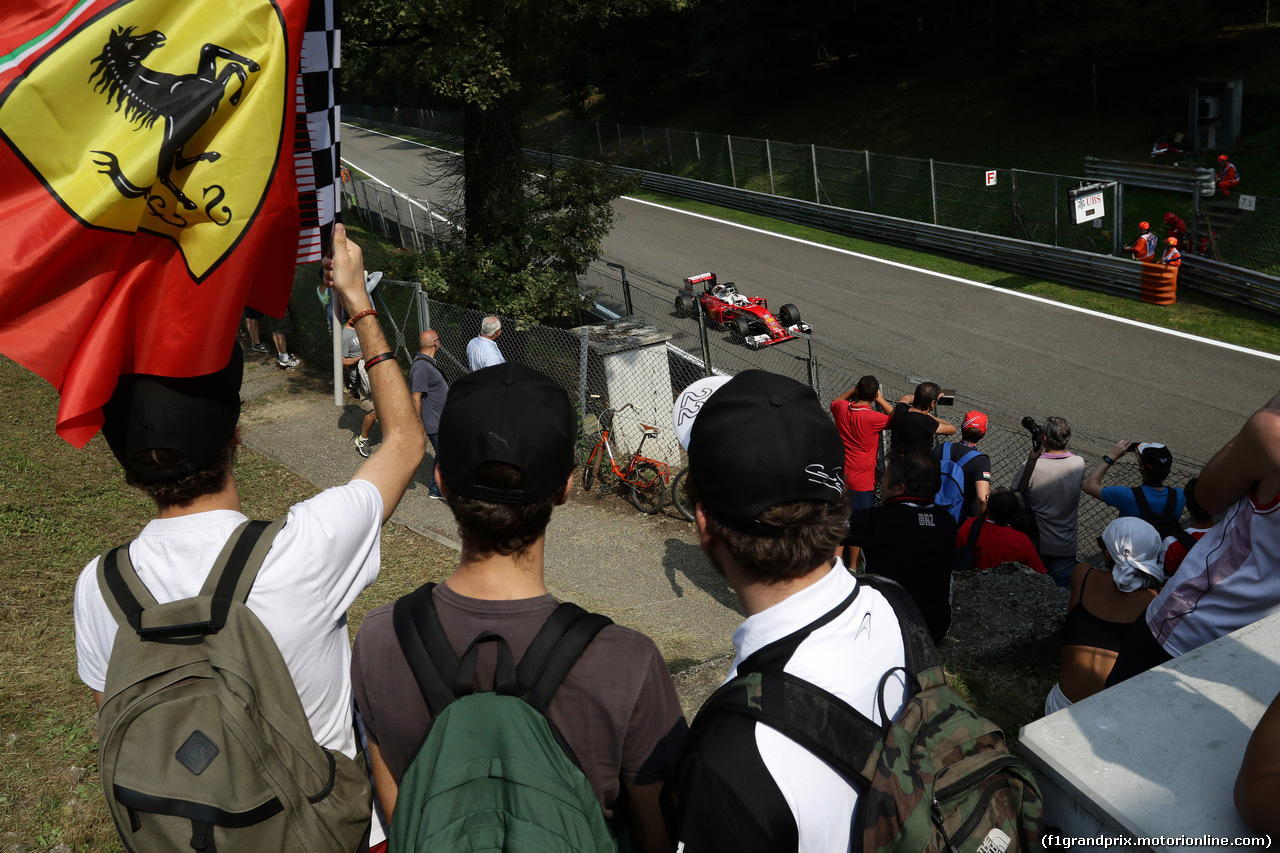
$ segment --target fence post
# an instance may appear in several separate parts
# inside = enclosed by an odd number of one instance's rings
[[[616,123],[616,128],[618,140],[618,148],[619,164],[624,163],[623,141],[620,127],[620,123]]]
[[[381,195],[382,195],[381,191],[376,193],[379,206],[379,213],[382,226],[382,230],[385,237],[389,238],[385,214],[383,208]]]
[[[1054,233],[1053,246],[1056,248],[1059,244],[1059,226],[1058,222],[1059,218],[1059,198],[1058,177],[1055,173],[1054,178],[1054,196],[1053,215]]]
[[[770,195],[776,195],[772,162],[770,140],[766,139],[766,156],[769,173],[770,183]]]
[[[435,217],[431,209],[429,199],[424,199],[426,205],[429,225],[433,242],[433,249],[438,249],[439,245],[439,241],[436,234],[434,221]]]
[[[727,135],[726,135],[731,172],[731,179],[732,185],[736,190],[736,173],[732,148],[732,137]]]
[[[820,188],[816,155],[816,146],[811,143],[811,154],[813,169],[815,192],[815,203],[821,203],[820,192]]]
[[[938,214],[934,160],[930,158],[929,163],[933,224],[938,226]]]
[[[629,282],[627,278],[625,266],[611,262],[606,262],[607,267],[616,269],[620,271],[625,310],[628,316],[633,316],[634,312]]]
[[[422,249],[419,241],[419,237],[416,225],[416,218],[413,209],[414,206],[411,201],[407,200],[408,204],[407,205],[409,210],[413,237],[414,250],[421,253]]]
[[[588,385],[589,341],[589,331],[586,327],[578,329],[580,333],[579,356],[579,406],[580,424],[585,420]],[[583,453],[583,448],[579,447],[579,454]]]
[[[671,133],[669,128],[667,128],[666,132],[668,152],[670,168],[670,172],[672,175],[676,175],[674,157],[671,140]]]
[[[640,129],[642,143],[642,147],[645,157],[645,164],[646,166],[651,159],[647,147],[647,138],[645,132],[645,127],[641,124]]]
[[[414,282],[414,290],[415,302],[417,310],[419,331],[422,332],[430,328],[429,321],[429,308],[426,304],[424,299],[425,295],[421,282]]]
[[[1011,201],[1011,217],[1012,221],[1011,232],[1012,236],[1017,237],[1018,233],[1017,229],[1018,223],[1018,208],[1016,178],[1017,170],[1011,168],[1010,173]],[[1029,238],[1029,235],[1023,235]]]
[[[700,299],[694,299],[697,312],[699,331],[700,346],[704,368],[704,376],[709,377],[712,375],[712,368],[710,354],[709,339],[706,324],[706,315],[705,310]]]
[[[705,176],[703,170],[702,158],[700,146],[700,138],[698,132],[695,131],[695,149],[698,161],[699,177],[700,180],[705,180]]]
[[[597,137],[600,159],[604,160],[602,137],[599,123],[593,123],[595,127]]]
[[[1117,181],[1113,188],[1113,204],[1115,211],[1113,215],[1114,219],[1113,236],[1113,245],[1112,256],[1119,256],[1121,252],[1121,222],[1120,218],[1122,201],[1121,189],[1121,182]]]
[[[822,396],[819,388],[818,373],[818,365],[814,354],[813,335],[808,335],[808,362],[809,382],[810,386],[821,399]]]
[[[872,189],[871,164],[869,150],[864,150],[866,168],[868,197],[868,201],[867,212],[873,212]]]

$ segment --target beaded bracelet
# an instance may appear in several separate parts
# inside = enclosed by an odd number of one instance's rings
[[[366,371],[370,369],[374,366],[383,361],[396,358],[393,352],[386,352],[365,360],[365,367]]]
[[[373,308],[369,308],[360,312],[349,318],[348,323],[352,325],[360,319],[366,316],[370,316],[378,317],[379,312]]]

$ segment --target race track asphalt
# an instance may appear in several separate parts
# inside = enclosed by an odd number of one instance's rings
[[[737,283],[740,293],[766,296],[773,306],[794,302],[819,336],[882,367],[882,382],[896,389],[925,377],[958,390],[958,403],[991,410],[993,419],[1015,429],[1021,414],[1065,416],[1078,434],[1099,437],[1090,449],[1099,454],[1119,439],[1162,441],[1184,459],[1206,460],[1280,387],[1280,358],[1192,338],[1015,294],[995,286],[967,282],[632,199],[620,199],[614,229],[605,242],[603,259],[677,286],[683,277],[710,270]],[[432,180],[441,172],[420,145],[345,126],[342,152],[345,160],[413,197],[433,197]]]

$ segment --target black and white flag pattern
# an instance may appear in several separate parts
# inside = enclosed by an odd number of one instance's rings
[[[296,83],[296,107],[297,115],[294,154],[301,220],[297,259],[298,264],[319,261],[336,217],[340,194],[338,190],[340,119],[338,76],[340,61],[340,31],[338,23],[337,0],[312,0],[301,52],[299,73]]]

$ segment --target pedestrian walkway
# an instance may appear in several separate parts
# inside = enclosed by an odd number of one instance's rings
[[[742,619],[735,596],[726,581],[713,570],[698,547],[694,527],[671,513],[651,517],[634,512],[619,495],[601,499],[576,487],[569,503],[557,509],[547,534],[546,583],[556,598],[573,601],[653,637],[676,676],[677,686],[688,718],[723,678],[732,659],[731,634]],[[363,460],[354,448],[364,410],[348,400],[343,407],[334,406],[331,388],[313,374],[279,370],[271,359],[247,357],[241,432],[244,444],[280,463],[322,489],[347,482]],[[430,469],[435,459],[429,452],[391,520],[456,550],[456,530],[448,506],[427,496]]]

